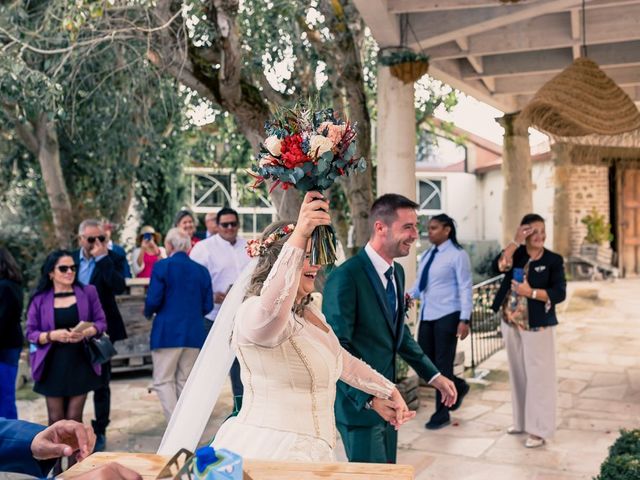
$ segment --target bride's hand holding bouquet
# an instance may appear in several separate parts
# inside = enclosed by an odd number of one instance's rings
[[[294,246],[306,250],[308,241],[312,236],[313,232],[318,226],[331,224],[331,219],[329,213],[329,203],[321,193],[313,191],[306,193],[301,206],[295,230],[293,232],[289,241]]]

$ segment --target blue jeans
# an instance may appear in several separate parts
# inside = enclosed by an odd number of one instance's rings
[[[18,419],[15,397],[15,387],[21,348],[11,348],[9,349],[0,349],[0,416],[9,419]]]

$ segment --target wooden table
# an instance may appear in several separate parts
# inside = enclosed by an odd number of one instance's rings
[[[404,465],[353,463],[312,463],[245,460],[244,464],[245,480],[365,480],[369,479],[376,480],[388,479],[401,480],[412,480],[414,476],[414,470],[412,466]],[[67,480],[106,463],[115,461],[141,474],[144,480],[155,480],[158,473],[171,457],[151,454],[112,452],[101,452],[93,454],[84,461],[75,465],[63,474],[60,478]]]

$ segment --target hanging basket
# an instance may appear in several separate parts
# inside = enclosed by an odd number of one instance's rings
[[[417,53],[411,49],[404,47],[387,47],[380,50],[378,57],[379,63],[389,67],[392,75],[407,84],[412,83],[418,80],[428,72],[429,65],[428,56],[421,53]]]
[[[428,72],[429,64],[428,60],[416,60],[418,61],[405,62],[390,66],[391,74],[405,83],[412,83],[418,80]]]

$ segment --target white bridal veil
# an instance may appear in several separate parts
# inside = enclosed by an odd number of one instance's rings
[[[231,346],[231,337],[235,322],[235,315],[243,300],[258,259],[254,257],[243,271],[227,295],[194,365],[171,417],[157,453],[161,455],[174,455],[181,447],[194,451],[198,444],[219,396],[221,390],[227,379],[229,371],[236,355]]]

